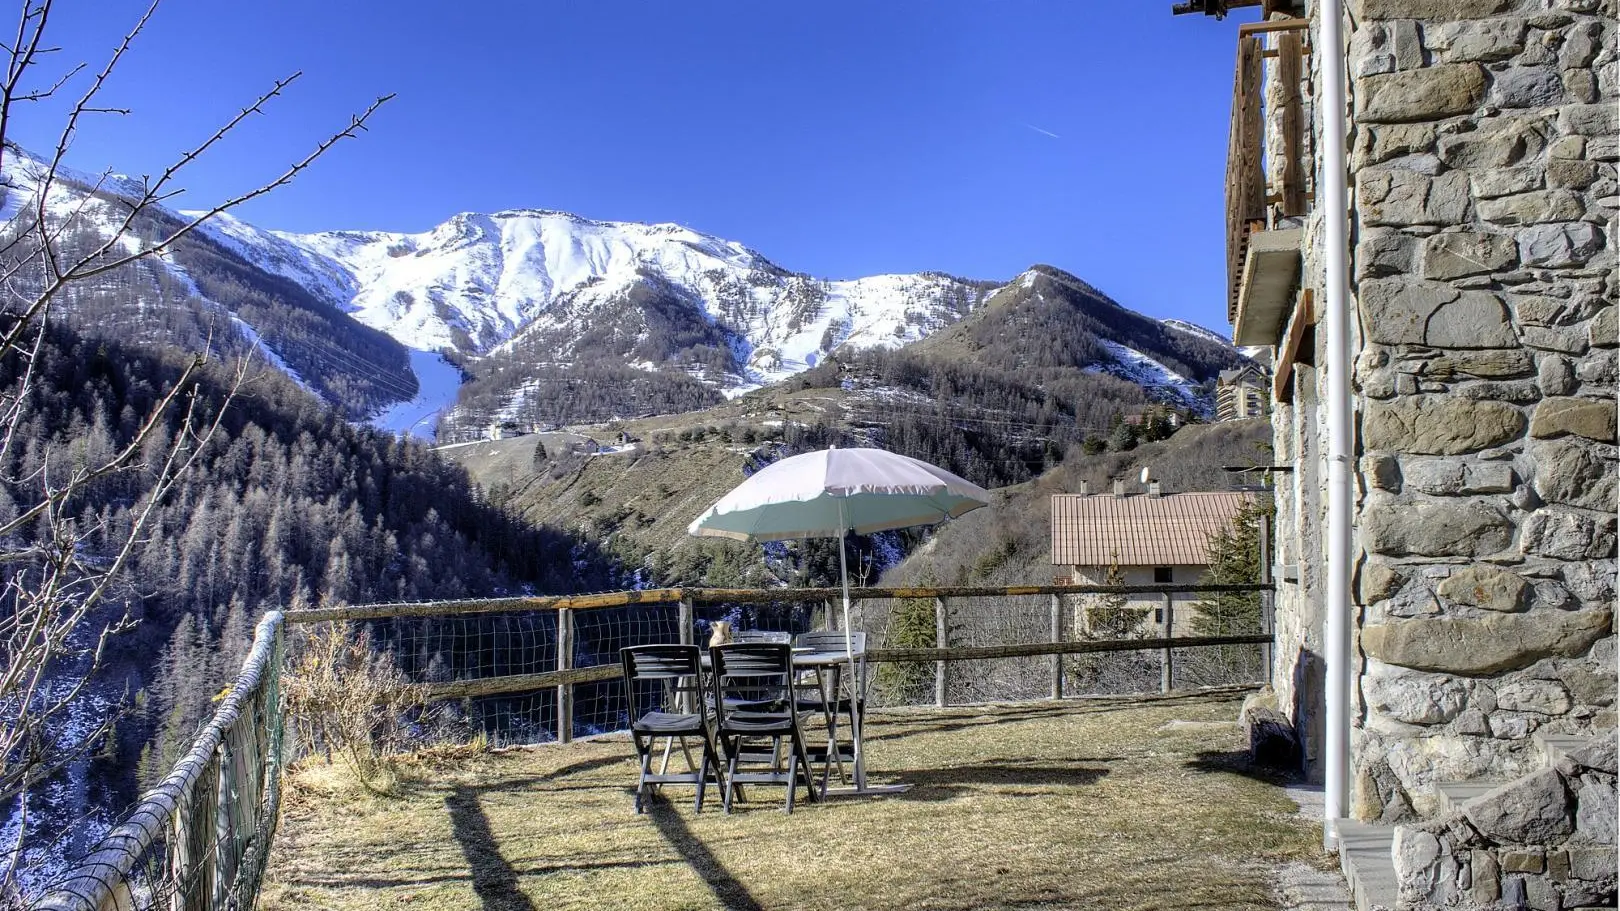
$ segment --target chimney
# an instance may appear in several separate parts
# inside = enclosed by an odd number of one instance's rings
[[[1085,496],[1089,495],[1089,485],[1087,481],[1081,480],[1079,483],[1079,495]]]
[[[1149,482],[1149,495],[1156,498],[1162,496],[1162,492],[1161,483],[1156,480]]]
[[[1113,481],[1113,495],[1117,498],[1125,496],[1125,481],[1117,479]]]

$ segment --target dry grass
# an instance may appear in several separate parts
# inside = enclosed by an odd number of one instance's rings
[[[633,814],[629,789],[635,774],[629,743],[619,738],[482,755],[420,757],[404,769],[400,797],[377,797],[347,783],[330,767],[305,768],[296,777],[260,908],[401,909],[758,909],[762,908],[965,909],[1028,907],[1092,909],[1276,908],[1271,871],[1285,861],[1321,862],[1316,826],[1299,819],[1278,786],[1239,761],[1238,694],[1229,692],[1141,699],[1093,699],[960,708],[899,710],[873,714],[868,761],[875,780],[912,784],[906,795],[803,805],[790,817],[780,813],[781,790],[761,788],[728,818],[712,808],[694,815],[688,789],[674,790],[645,817]]]

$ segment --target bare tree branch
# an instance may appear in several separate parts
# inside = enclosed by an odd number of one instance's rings
[[[59,296],[70,306],[85,281],[167,252],[176,242],[214,216],[288,184],[340,141],[357,136],[391,95],[381,96],[271,181],[227,199],[205,212],[151,227],[146,215],[172,216],[161,205],[184,191],[173,184],[184,169],[212,150],[300,78],[300,72],[283,78],[135,191],[112,182],[110,171],[82,189],[63,164],[85,116],[130,112],[101,98],[109,79],[158,9],[153,0],[68,108],[54,147],[36,168],[16,169],[8,140],[18,105],[55,97],[88,69],[82,62],[48,79],[38,76],[41,60],[57,50],[46,42],[55,0],[23,0],[13,39],[0,45],[7,61],[0,82],[0,171],[4,192],[33,193],[0,241],[0,353],[9,380],[0,391],[0,485],[10,499],[0,522],[0,563],[9,573],[0,593],[0,802],[13,801],[22,817],[16,844],[0,847],[0,896],[6,895],[27,839],[30,790],[83,757],[111,733],[129,698],[80,731],[63,726],[83,700],[103,698],[92,689],[115,638],[135,624],[126,605],[140,593],[119,588],[167,502],[200,467],[231,405],[251,378],[252,353],[236,362],[222,388],[213,388],[212,341],[169,382],[124,442],[94,450],[37,452],[39,416],[48,331]],[[118,475],[141,471],[140,491],[119,515],[116,527],[86,510],[99,483]],[[84,224],[100,221],[105,210],[112,225],[91,243],[69,245]],[[71,182],[77,199],[61,192]]]

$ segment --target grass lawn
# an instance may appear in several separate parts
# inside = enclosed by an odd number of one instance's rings
[[[702,814],[693,813],[690,788],[674,788],[643,817],[632,812],[633,755],[627,736],[454,758],[419,757],[405,764],[395,796],[366,794],[331,766],[304,766],[293,775],[260,909],[400,909],[498,911],[573,909],[965,909],[1029,907],[1091,909],[1265,909],[1281,907],[1273,893],[1273,870],[1289,860],[1328,866],[1316,824],[1298,818],[1276,781],[1245,766],[1235,719],[1242,693],[1229,691],[1160,697],[1097,699],[876,712],[868,723],[868,765],[873,783],[909,782],[905,795],[800,804],[790,817],[781,812],[782,788],[755,787],[729,818],[713,796]]]

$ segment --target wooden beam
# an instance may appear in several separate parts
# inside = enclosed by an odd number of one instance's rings
[[[1288,327],[1285,343],[1280,351],[1273,379],[1274,400],[1282,403],[1291,402],[1293,398],[1291,378],[1298,356],[1299,349],[1307,329],[1313,326],[1315,321],[1313,290],[1307,288],[1301,291],[1297,306]]]
[[[1273,20],[1241,24],[1239,28],[1239,38],[1266,33],[1308,30],[1310,21],[1303,18],[1296,18],[1283,20]]]
[[[1275,118],[1282,138],[1282,167],[1279,175],[1281,187],[1278,194],[1282,217],[1304,216],[1308,210],[1304,200],[1306,178],[1303,157],[1303,139],[1305,127],[1301,66],[1301,37],[1296,31],[1278,35],[1275,79],[1283,92]]]
[[[626,606],[630,604],[673,603],[681,599],[683,589],[659,589],[655,590],[626,591],[581,595],[471,599],[449,601],[370,604],[291,610],[284,612],[287,622],[349,621],[395,617],[432,617],[543,610],[578,609],[585,610]]]
[[[550,689],[567,685],[605,681],[621,677],[623,672],[620,664],[613,663],[571,670],[518,675],[508,675],[444,683],[414,685],[411,690],[426,700],[465,698]]]

